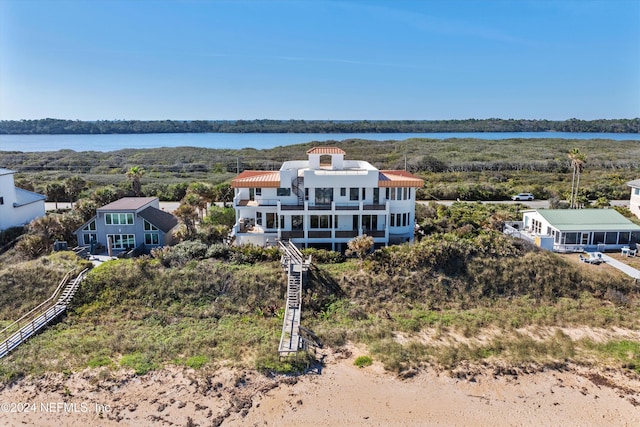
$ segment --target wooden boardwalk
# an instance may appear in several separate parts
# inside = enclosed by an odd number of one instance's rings
[[[64,277],[54,292],[51,297],[0,332],[0,358],[5,356],[18,346],[54,320],[65,311],[68,305],[76,292],[88,269],[86,269],[71,280],[71,271]]]
[[[300,334],[300,326],[302,306],[302,299],[303,281],[304,273],[308,270],[310,263],[310,258],[306,259],[295,245],[289,241],[285,242],[279,241],[279,246],[283,253],[282,260],[283,267],[287,273],[288,278],[285,309],[282,333],[279,346],[279,355],[282,357],[297,353],[302,348],[303,344]]]

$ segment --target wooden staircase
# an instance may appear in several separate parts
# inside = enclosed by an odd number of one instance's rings
[[[283,253],[282,258],[282,264],[288,276],[285,310],[282,333],[279,346],[279,355],[282,357],[297,353],[304,346],[300,334],[300,326],[302,302],[303,275],[308,269],[312,259],[306,259],[295,245],[289,241],[285,242],[279,241],[279,246]]]
[[[76,276],[75,278],[71,279],[73,270],[66,274],[54,292],[51,297],[0,332],[0,358],[5,356],[19,345],[25,341],[54,320],[65,311],[89,269],[85,269]]]

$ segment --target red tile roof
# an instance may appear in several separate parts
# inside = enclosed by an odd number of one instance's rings
[[[280,173],[277,171],[263,171],[247,170],[235,177],[232,181],[232,188],[280,188]]]
[[[319,154],[321,155],[326,154],[347,154],[343,150],[337,147],[315,147],[308,150],[306,154]]]
[[[378,186],[382,188],[387,187],[423,187],[424,183],[423,180],[408,172],[403,170],[381,170],[379,173]]]

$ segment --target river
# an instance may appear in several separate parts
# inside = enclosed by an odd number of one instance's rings
[[[402,140],[410,138],[448,139],[453,138],[473,138],[494,140],[520,138],[599,139],[640,141],[640,134],[543,132],[488,132],[484,133],[343,133],[325,134],[303,133],[175,133],[155,134],[109,134],[87,135],[0,135],[0,151],[44,152],[67,149],[77,151],[113,151],[129,148],[136,149],[185,146],[221,149],[236,149],[245,148],[266,149],[309,142],[340,141],[348,139],[365,139],[381,141],[388,140]]]

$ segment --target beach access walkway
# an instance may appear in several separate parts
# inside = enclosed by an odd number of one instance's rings
[[[303,348],[303,339],[300,333],[300,326],[302,307],[302,301],[303,279],[304,275],[308,270],[311,263],[311,258],[305,259],[303,255],[297,247],[289,241],[279,241],[278,245],[283,254],[280,262],[287,273],[287,284],[286,301],[282,333],[279,345],[279,357],[285,357],[294,354]]]
[[[48,299],[8,326],[0,332],[0,359],[8,354],[22,343],[52,322],[65,311],[71,300],[76,292],[88,269],[85,269],[72,279],[73,270],[67,273],[54,292]]]
[[[609,265],[621,271],[627,275],[637,280],[640,280],[640,270],[634,268],[605,254],[598,253],[601,258]]]

